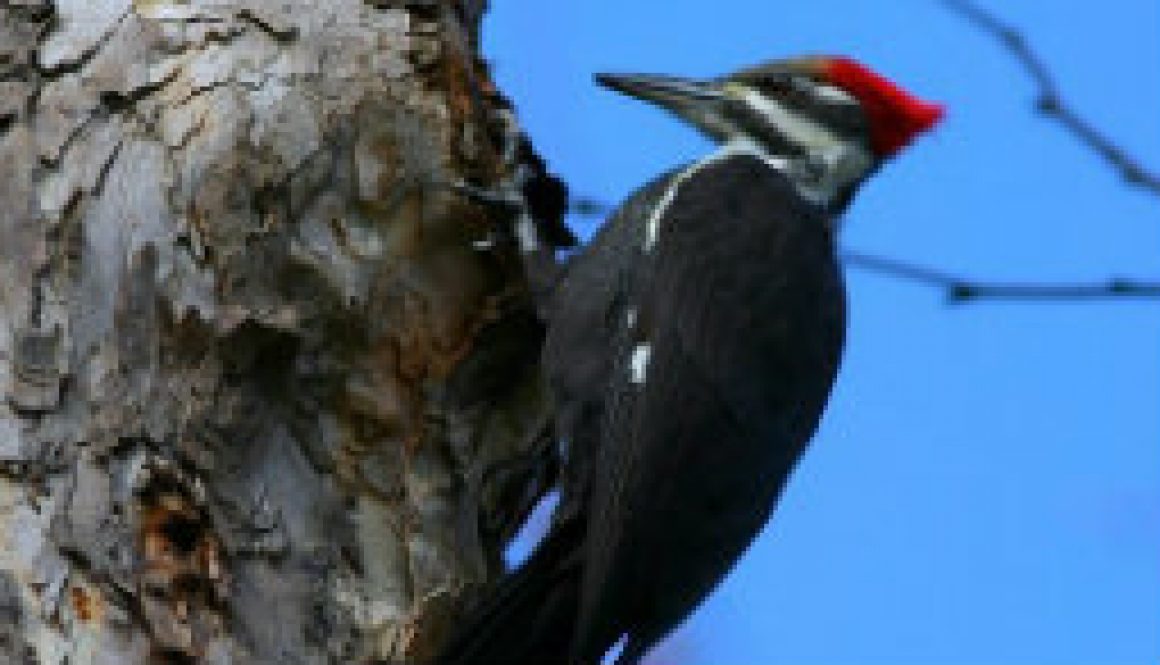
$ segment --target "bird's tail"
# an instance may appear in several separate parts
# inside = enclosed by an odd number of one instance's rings
[[[525,563],[498,583],[497,587],[474,608],[435,661],[435,665],[549,665],[566,662],[577,617],[581,577],[582,528],[581,519],[555,525]]]

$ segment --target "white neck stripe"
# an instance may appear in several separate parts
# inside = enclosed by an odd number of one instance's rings
[[[645,252],[651,252],[659,237],[661,221],[676,198],[679,187],[687,180],[703,169],[729,157],[739,155],[750,155],[758,158],[772,169],[783,172],[788,172],[791,162],[788,158],[771,155],[754,141],[743,135],[738,135],[730,140],[713,153],[693,164],[675,176],[654,208],[646,223],[643,247]]]

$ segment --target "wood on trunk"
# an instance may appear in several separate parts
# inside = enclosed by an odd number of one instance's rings
[[[538,373],[539,325],[520,253],[509,230],[511,210],[482,204],[454,184],[465,180],[485,187],[512,187],[510,115],[476,53],[481,1],[243,0],[0,0],[0,557],[0,662],[41,664],[423,662],[478,584],[498,573],[501,548],[547,483],[550,407]]]

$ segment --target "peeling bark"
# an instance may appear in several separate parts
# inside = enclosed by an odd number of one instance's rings
[[[547,481],[550,407],[537,367],[541,327],[508,206],[486,205],[455,183],[508,192],[517,184],[507,111],[475,53],[482,2],[61,0],[0,0],[0,474],[0,661],[7,663],[306,663],[423,662],[477,587],[500,571],[499,552]]]

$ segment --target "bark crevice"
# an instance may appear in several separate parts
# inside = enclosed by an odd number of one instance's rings
[[[487,69],[474,54],[479,3],[253,2],[198,3],[59,0],[0,4],[0,363],[0,621],[0,655],[15,663],[282,663],[421,662],[434,651],[465,600],[500,568],[499,551],[550,479],[548,432],[551,409],[537,366],[541,330],[523,256],[511,231],[515,210],[465,195],[454,183],[511,189],[514,165],[507,154],[506,103],[491,91]]]

